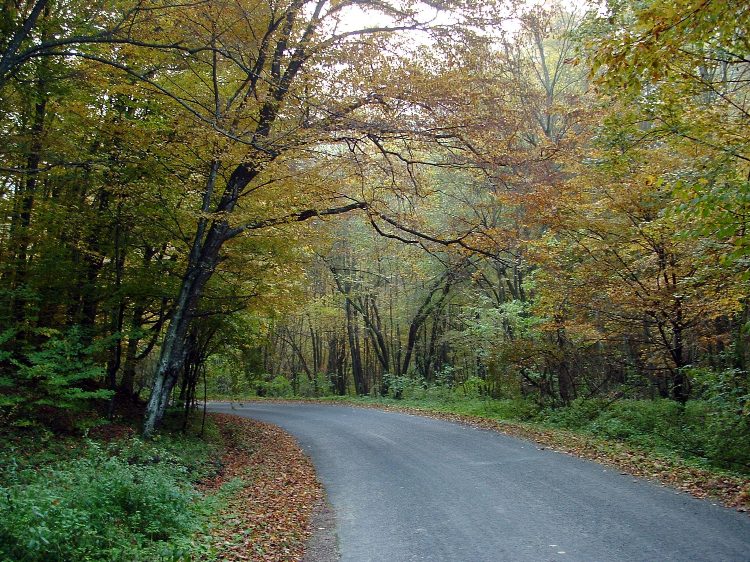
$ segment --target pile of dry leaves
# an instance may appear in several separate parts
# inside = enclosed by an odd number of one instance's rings
[[[207,491],[217,490],[225,483],[232,482],[232,493],[218,523],[211,533],[217,551],[217,559],[225,561],[294,561],[302,559],[305,541],[309,535],[309,522],[314,507],[323,495],[312,465],[293,438],[277,427],[257,421],[229,415],[213,414],[226,444],[226,451],[221,460],[222,468],[217,476],[204,484]]]

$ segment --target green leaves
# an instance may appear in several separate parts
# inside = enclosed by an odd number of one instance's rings
[[[144,445],[136,442],[124,442],[125,450],[117,456],[92,441],[79,459],[58,461],[42,469],[3,472],[0,502],[0,558],[28,562],[82,560],[181,560],[190,553],[193,546],[192,536],[199,528],[198,513],[201,506],[196,494],[189,488],[187,474],[166,450],[156,450],[147,458],[133,454],[126,457],[128,447],[143,451]]]
[[[13,359],[12,363],[17,368],[15,377],[4,376],[0,383],[9,387],[9,397],[6,401],[5,407],[20,406],[19,410],[12,412],[16,423],[37,419],[40,423],[46,421],[38,417],[40,408],[46,407],[77,412],[89,406],[91,400],[109,398],[111,391],[100,388],[99,382],[103,377],[103,370],[96,360],[96,352],[102,349],[102,342],[86,343],[79,327],[75,327],[64,333],[54,330],[44,330],[47,340],[39,348],[26,352],[22,359]]]

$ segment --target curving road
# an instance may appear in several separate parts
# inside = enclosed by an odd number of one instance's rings
[[[416,416],[342,406],[245,403],[242,407],[215,403],[210,409],[275,423],[294,435],[312,459],[335,512],[341,562],[398,562],[421,561],[467,562],[578,561],[597,562],[620,561],[693,561],[750,562],[750,517],[629,476],[600,465],[536,447],[533,443],[452,423]]]

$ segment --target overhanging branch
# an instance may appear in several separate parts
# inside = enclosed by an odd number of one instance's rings
[[[473,232],[471,230],[458,237],[445,239],[430,235],[403,224],[385,214],[376,212],[370,215],[370,223],[381,236],[395,239],[408,244],[418,244],[424,246],[425,241],[448,247],[453,246],[457,246],[476,254],[484,256],[498,262],[508,265],[511,264],[500,258],[499,253],[489,251],[479,247],[473,246],[465,241]],[[398,231],[411,235],[414,238],[410,238],[392,233],[386,233],[377,223],[375,219],[376,217],[389,224]]]
[[[224,238],[228,240],[235,237],[244,232],[252,230],[257,230],[299,222],[303,222],[313,218],[343,214],[356,210],[362,210],[367,209],[368,205],[364,202],[355,202],[350,204],[338,207],[334,207],[323,209],[309,209],[279,217],[265,219],[254,221],[229,229]]]

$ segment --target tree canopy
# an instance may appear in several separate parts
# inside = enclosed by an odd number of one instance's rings
[[[365,394],[400,396],[407,385],[442,385],[495,398],[523,396],[553,406],[597,396],[666,397],[681,403],[729,392],[747,424],[748,300],[750,193],[748,98],[750,10],[746,4],[692,0],[611,1],[592,10],[479,1],[196,0],[192,2],[39,0],[5,3],[0,24],[0,417],[15,424],[38,417],[45,408],[86,411],[92,401],[108,399],[110,415],[120,402],[147,400],[143,432],[154,434],[170,401],[193,405],[202,376],[218,391]]]

